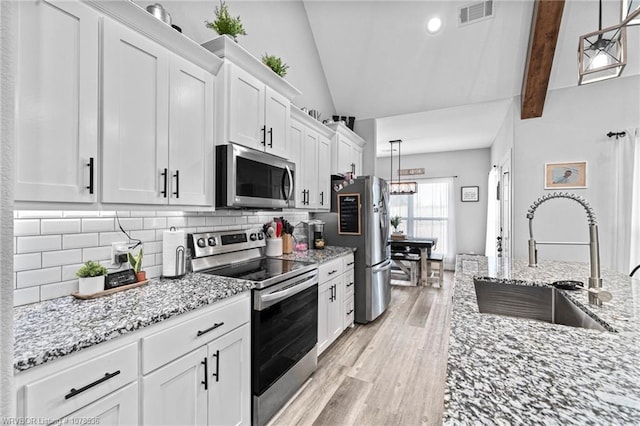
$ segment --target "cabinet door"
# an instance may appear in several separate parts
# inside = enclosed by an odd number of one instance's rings
[[[338,135],[337,140],[337,162],[338,164],[336,172],[342,174],[352,171],[352,146],[351,141],[342,135]]]
[[[300,123],[292,120],[290,130],[290,153],[289,158],[295,163],[296,167],[295,177],[296,181],[295,186],[295,207],[299,208],[303,208],[307,207],[302,204],[303,196],[302,192],[304,188],[302,176],[304,172],[304,168],[302,162],[302,152],[304,140],[304,126]]]
[[[269,87],[266,87],[265,110],[265,122],[267,133],[266,138],[266,151],[272,154],[285,158],[290,158],[289,145],[290,111],[290,100],[279,94]]]
[[[343,279],[344,275],[342,275],[333,280],[334,294],[333,300],[330,307],[329,326],[329,340],[331,344],[341,334],[344,329],[344,281]]]
[[[352,147],[351,156],[351,160],[354,165],[354,172],[356,176],[363,175],[363,148],[355,144]]]
[[[104,120],[103,151],[103,201],[144,204],[166,204],[168,194],[163,194],[165,177],[163,173],[168,169],[168,126],[169,54],[165,49],[145,37],[106,18],[104,22],[103,99]]]
[[[323,136],[319,136],[318,141],[318,173],[317,177],[318,185],[318,208],[323,209],[329,209],[331,203],[330,180],[331,148],[331,143],[329,139]]]
[[[170,77],[169,130],[169,171],[170,175],[169,196],[169,204],[192,205],[213,205],[213,176],[214,160],[213,111],[214,79],[210,73],[177,56],[173,56]]]
[[[230,86],[228,104],[229,132],[229,142],[234,142],[251,148],[264,150],[264,140],[266,129],[264,131],[265,85],[257,79],[234,65],[230,65],[229,82]]]
[[[251,404],[250,373],[251,369],[250,350],[250,325],[246,324],[217,339],[208,345],[209,364],[209,400],[208,425],[249,425],[251,421]]]
[[[142,378],[142,424],[149,425],[207,425],[207,390],[204,386],[211,386],[212,382],[211,377],[205,378],[205,359],[208,363],[206,347],[201,347]],[[211,371],[209,362],[207,370]]]
[[[317,347],[319,356],[329,345],[329,320],[331,312],[330,309],[332,303],[333,289],[332,291],[333,281],[330,281],[319,285],[318,312],[318,340]]]
[[[99,57],[98,16],[93,10],[78,2],[31,1],[18,3],[19,32],[17,36],[18,50],[16,89],[15,200],[33,201],[96,202],[96,195],[98,131],[98,61]],[[93,158],[93,194],[90,190],[90,169],[88,165]]]
[[[317,208],[319,204],[318,179],[318,174],[319,174],[317,157],[318,153],[318,134],[307,129],[303,146],[302,170],[298,172],[298,176],[302,175],[303,184],[305,189],[308,191],[306,197],[307,204],[301,207],[313,208]]]
[[[135,382],[123,388],[106,396],[66,417],[55,424],[87,424],[90,418],[92,424],[99,425],[135,425],[139,424],[138,417],[138,384]]]

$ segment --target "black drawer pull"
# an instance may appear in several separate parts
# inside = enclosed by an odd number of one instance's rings
[[[320,204],[323,205],[324,205],[324,192],[323,190],[320,194],[321,199]]]
[[[347,263],[347,267],[348,266],[354,265],[354,261]]]
[[[89,190],[89,194],[93,194],[94,192],[94,158],[90,156],[89,161],[90,162],[86,164],[89,168],[89,185],[85,188]]]
[[[328,271],[328,275],[332,275],[337,272],[338,272],[337,270],[333,270],[329,272]]]
[[[179,198],[179,170],[176,170],[176,171],[175,175],[173,175],[176,179],[176,190],[172,193],[177,197],[175,198]]]
[[[261,128],[261,129],[263,136],[263,140],[262,138],[261,144],[265,146],[266,148],[266,125]]]
[[[347,314],[347,315],[351,315],[349,314],[353,313],[354,310],[352,309],[348,311]]]
[[[101,378],[79,389],[71,388],[69,394],[65,395],[65,399],[69,399],[89,389],[118,375],[122,371],[118,370],[112,373],[105,373],[104,377]]]
[[[272,148],[273,146],[273,128],[270,127],[268,133],[269,133],[270,141],[268,145]],[[265,140],[266,142],[266,137]]]
[[[350,283],[345,286],[347,287],[352,286],[354,283],[355,282],[350,282]]]
[[[197,337],[199,337],[224,325],[224,322],[220,322],[222,323],[216,323],[211,327],[207,329],[203,330],[198,330],[197,335]]]
[[[168,178],[168,169],[164,167],[164,171],[160,174],[163,178],[163,189],[161,192],[164,198],[167,198],[167,194]]]
[[[214,355],[211,355],[216,358],[216,372],[211,375],[216,378],[216,382],[219,382],[219,351],[218,349]]]
[[[204,389],[207,390],[208,390],[208,361],[206,356],[202,362],[200,363],[204,365],[204,380],[200,382],[202,383],[200,384],[204,384]]]

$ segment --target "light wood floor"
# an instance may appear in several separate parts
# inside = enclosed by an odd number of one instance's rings
[[[443,287],[426,287],[392,286],[392,299],[389,309],[374,322],[348,329],[320,356],[317,370],[303,388],[270,422],[269,426],[300,425],[433,425],[442,423],[444,392],[446,376],[449,329],[453,283],[453,272],[446,272]]]

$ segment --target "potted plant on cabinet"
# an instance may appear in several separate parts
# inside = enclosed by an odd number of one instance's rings
[[[269,55],[265,53],[262,57],[262,62],[278,75],[281,77],[285,76],[289,67],[287,64],[282,61],[282,59],[274,55]]]
[[[132,269],[136,275],[138,283],[146,280],[146,272],[141,269],[143,257],[143,249],[141,248],[137,255],[133,255],[130,251],[128,254],[128,260]]]
[[[79,279],[79,293],[84,294],[90,294],[102,291],[104,290],[105,280],[104,276],[107,274],[107,268],[96,262],[89,260],[77,270],[76,274]]]
[[[221,0],[220,7],[216,7],[214,12],[216,18],[213,22],[205,21],[206,27],[215,30],[220,35],[227,35],[237,42],[237,35],[247,35],[240,20],[240,16],[236,17],[231,16],[225,3]]]

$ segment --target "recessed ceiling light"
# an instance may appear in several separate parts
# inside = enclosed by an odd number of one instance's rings
[[[427,31],[432,34],[436,33],[440,30],[442,26],[442,22],[440,18],[436,16],[428,20],[427,25]]]

